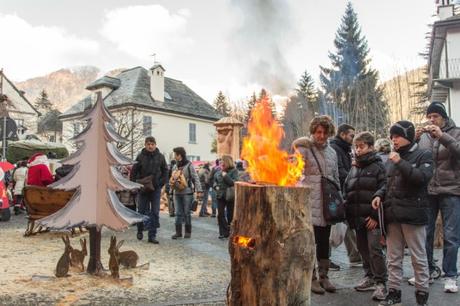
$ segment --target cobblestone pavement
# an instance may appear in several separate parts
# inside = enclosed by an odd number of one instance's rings
[[[24,216],[15,217],[9,222],[0,222],[0,305],[225,305],[226,290],[230,279],[230,268],[227,241],[218,240],[217,219],[193,217],[193,228],[192,239],[174,241],[170,239],[174,229],[174,220],[162,212],[159,236],[160,245],[152,245],[135,239],[135,228],[130,228],[127,232],[117,234],[118,239],[126,239],[122,250],[134,249],[140,256],[140,264],[150,262],[149,270],[121,270],[121,275],[133,276],[133,285],[122,285],[115,283],[108,278],[100,280],[74,271],[69,278],[57,279],[52,275],[55,265],[63,250],[63,244],[58,234],[46,233],[26,238],[22,236],[26,222]],[[362,276],[362,268],[353,268],[349,266],[345,249],[340,247],[332,252],[332,260],[341,266],[341,271],[330,271],[330,278],[340,288],[336,294],[327,294],[323,296],[312,295],[312,305],[377,305],[370,298],[371,293],[357,293],[352,289]],[[442,281],[438,279],[432,287],[430,294],[431,305],[460,305],[460,294],[443,294],[442,289]],[[415,305],[414,288],[404,284],[403,291],[404,305]],[[102,260],[106,267],[108,260],[107,249],[111,231],[103,230]],[[410,261],[410,257],[406,256],[404,269],[406,278],[412,275]],[[77,246],[79,238],[88,236],[84,234],[71,239],[72,245]],[[441,251],[436,249],[436,257],[441,258]]]
[[[324,296],[312,295],[312,305],[334,305],[338,306],[371,305],[378,305],[378,302],[372,301],[371,296],[372,292],[363,293],[355,291],[353,288],[363,276],[363,271],[362,267],[350,267],[345,248],[342,244],[339,248],[332,251],[331,260],[340,265],[341,267],[340,271],[330,271],[329,276],[332,281],[336,284],[338,289],[337,293],[331,294],[325,294]],[[436,306],[456,306],[460,305],[460,293],[456,294],[447,294],[443,292],[443,279],[437,279],[430,287],[429,305]],[[404,280],[402,288],[402,301],[404,306],[416,305],[415,296],[415,288],[408,285],[407,280],[414,275],[410,259],[408,255],[404,257]],[[435,249],[434,259],[439,259],[437,265],[441,268],[442,250]],[[458,262],[460,263],[460,253]]]

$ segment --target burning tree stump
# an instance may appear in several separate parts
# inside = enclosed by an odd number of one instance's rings
[[[271,185],[260,185],[238,182],[236,186],[236,194],[235,209],[229,246],[231,261],[231,281],[227,295],[228,305],[310,305],[310,296],[311,278],[315,259],[315,244],[309,204],[308,199],[309,189],[298,187],[282,187]]]

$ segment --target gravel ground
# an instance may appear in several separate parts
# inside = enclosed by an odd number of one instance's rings
[[[63,251],[62,233],[45,233],[29,237],[22,236],[27,222],[24,216],[13,216],[10,222],[0,222],[0,305],[166,305],[225,305],[226,290],[230,279],[230,265],[228,251],[228,241],[217,240],[218,232],[215,218],[201,218],[193,216],[193,228],[192,239],[174,241],[170,239],[174,229],[173,218],[162,212],[159,233],[159,246],[135,239],[136,230],[132,228],[122,233],[117,233],[118,240],[126,240],[121,250],[134,249],[140,256],[139,264],[149,263],[149,269],[120,270],[121,277],[133,277],[132,284],[115,282],[110,277],[102,278],[93,277],[77,271],[71,271],[71,277],[59,279],[54,277],[55,266]],[[332,251],[331,259],[342,267],[340,271],[331,271],[329,276],[339,290],[336,294],[312,295],[312,305],[377,305],[370,298],[370,293],[356,293],[353,289],[363,275],[362,268],[350,267],[345,249],[343,245]],[[430,290],[431,305],[460,305],[460,294],[443,294],[442,289],[442,280],[437,280]],[[111,231],[103,229],[102,262],[107,269],[109,256],[107,252]],[[414,289],[405,283],[403,287],[404,305],[415,305]],[[406,279],[412,276],[410,257],[406,256],[404,262],[404,274]],[[71,239],[72,246],[79,246],[78,239],[89,235],[81,234]],[[442,258],[442,250],[435,250],[435,258]]]
[[[148,270],[137,269],[120,271],[121,277],[133,277],[133,284],[118,283],[109,278],[97,278],[72,270],[69,277],[58,279],[54,277],[55,266],[63,251],[62,233],[44,233],[30,237],[23,236],[27,218],[21,215],[8,222],[0,222],[0,239],[2,247],[0,249],[0,305],[159,305],[172,305],[191,304],[214,305],[223,304],[226,290],[230,277],[230,267],[226,241],[217,240],[218,232],[215,218],[199,218],[194,215],[192,239],[170,240],[173,230],[173,219],[162,212],[159,233],[159,246],[135,239],[136,230],[132,228],[122,233],[117,233],[118,240],[126,240],[121,250],[133,249],[139,254],[139,264],[150,263]],[[107,252],[111,231],[104,229],[102,235],[102,262],[107,269],[109,256]],[[88,234],[81,234],[71,239],[72,246],[79,247],[78,239],[84,237],[88,238]],[[85,257],[86,264],[89,257]]]

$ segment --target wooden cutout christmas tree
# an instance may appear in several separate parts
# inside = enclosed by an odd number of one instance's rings
[[[78,135],[72,139],[79,144],[79,150],[61,162],[74,165],[73,170],[66,176],[60,180],[48,186],[52,188],[76,191],[65,207],[53,214],[40,220],[38,224],[56,230],[64,230],[79,226],[85,226],[89,228],[90,236],[90,256],[87,271],[92,274],[98,274],[103,271],[100,259],[101,228],[104,226],[115,231],[121,231],[127,229],[129,225],[143,221],[145,217],[125,207],[119,200],[115,192],[122,190],[129,190],[141,188],[142,185],[132,182],[122,176],[115,166],[135,163],[120,153],[113,142],[127,141],[114,131],[112,124],[115,120],[104,106],[100,91],[97,95],[97,100],[93,107],[85,113],[83,120],[87,120],[87,127]]]

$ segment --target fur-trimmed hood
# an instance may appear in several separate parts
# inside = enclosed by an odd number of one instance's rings
[[[28,167],[32,167],[33,166],[42,164],[48,166],[49,168],[49,161],[47,157],[47,156],[42,153],[35,153],[28,161]]]
[[[313,141],[308,137],[301,137],[294,140],[294,142],[292,144],[292,148],[294,149],[298,149],[301,147],[308,149],[312,147],[313,145]]]
[[[315,143],[313,139],[309,137],[300,137],[293,141],[292,146],[293,149],[297,149],[302,148],[309,149],[315,147],[321,150],[328,146],[328,142],[321,146],[316,143]]]

